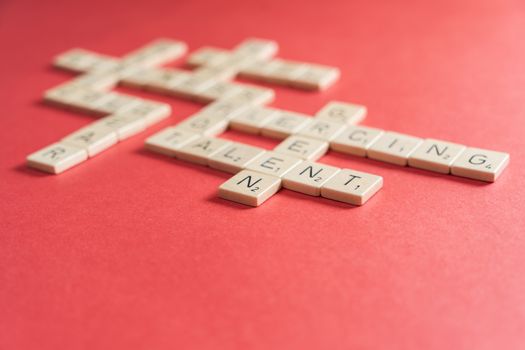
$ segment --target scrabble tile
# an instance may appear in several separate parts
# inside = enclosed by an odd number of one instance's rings
[[[141,68],[124,77],[120,81],[121,85],[136,88],[145,88],[149,83],[150,85],[157,80],[159,80],[163,82],[170,79],[177,74],[177,71],[167,68],[163,68],[141,67]]]
[[[55,58],[53,63],[55,67],[68,70],[75,72],[80,73],[101,69],[105,69],[118,63],[116,59],[112,57],[95,53],[94,52],[78,48],[74,48],[59,55]]]
[[[77,88],[91,90],[97,90],[106,91],[111,89],[118,85],[119,79],[118,75],[107,74],[104,72],[91,72],[83,74],[68,82],[68,85]]]
[[[201,111],[184,120],[177,125],[179,127],[195,133],[197,133],[208,136],[212,136],[217,135],[224,132],[228,127],[228,120],[223,118],[220,116],[209,113],[206,113]]]
[[[330,142],[330,149],[343,153],[365,157],[370,146],[385,133],[383,130],[369,127],[353,125],[348,125],[345,130]]]
[[[298,135],[291,135],[274,148],[274,151],[279,153],[293,156],[307,160],[315,161],[324,155],[328,150],[329,144],[327,141],[323,141]]]
[[[184,79],[181,80],[175,84],[171,85],[166,91],[169,95],[185,98],[194,98],[198,99],[199,93],[212,86],[216,83],[216,80],[212,78],[204,76],[199,76],[191,75]]]
[[[255,38],[250,38],[245,40],[238,45],[234,49],[234,55],[247,56],[254,59],[261,60],[267,60],[271,58],[277,54],[279,47],[277,42],[271,40],[267,40]]]
[[[489,182],[494,182],[507,166],[510,160],[510,155],[507,153],[488,150],[477,148],[469,147],[452,163],[451,172],[454,175]]]
[[[279,111],[278,115],[275,116],[272,120],[265,124],[261,130],[261,134],[264,136],[280,139],[284,139],[290,135],[298,132],[306,123],[310,118],[306,115],[298,113],[286,111]]]
[[[248,170],[243,170],[222,184],[219,188],[219,197],[239,203],[251,206],[258,206],[263,203],[280,189],[281,179],[277,177]]]
[[[189,55],[186,63],[192,67],[205,65],[212,66],[219,64],[223,62],[229,58],[231,54],[226,50],[210,47],[202,47]]]
[[[267,82],[269,81],[272,72],[278,64],[273,61],[255,61],[248,64],[240,69],[239,75],[244,78],[252,80]]]
[[[218,81],[226,81],[234,79],[237,74],[237,70],[236,67],[210,66],[203,66],[197,68],[192,71],[193,76],[211,78]]]
[[[309,137],[325,141],[330,141],[332,140],[345,130],[346,126],[345,124],[333,122],[316,118],[312,118],[299,130],[298,134],[300,135]]]
[[[204,89],[195,96],[197,101],[206,103],[220,99],[223,100],[233,96],[239,92],[240,90],[239,84],[236,84],[231,82],[217,81],[216,83]]]
[[[94,123],[96,125],[101,125],[108,128],[112,129],[117,135],[119,141],[124,140],[145,130],[146,126],[146,122],[145,118],[135,114],[127,114],[117,114],[102,118],[102,119]]]
[[[317,118],[334,122],[350,124],[357,124],[363,120],[366,116],[367,112],[366,106],[336,101],[332,101],[325,105],[321,110],[316,113],[315,117]]]
[[[382,188],[383,182],[383,178],[380,176],[348,169],[342,169],[325,183],[321,186],[321,196],[327,198],[355,205],[363,205],[378,191]]]
[[[70,108],[73,100],[74,100],[81,90],[85,90],[75,85],[67,83],[65,83],[50,89],[46,90],[44,94],[44,101],[49,104],[55,105],[66,108]]]
[[[230,127],[235,130],[253,134],[258,134],[263,126],[267,123],[278,114],[278,110],[266,107],[251,107],[236,116],[230,120]]]
[[[201,135],[180,128],[171,126],[163,129],[145,140],[145,147],[149,150],[158,153],[173,157],[175,157],[179,149],[193,141],[199,139]]]
[[[82,112],[86,112],[91,114],[100,115],[104,115],[108,113],[104,109],[100,108],[107,100],[111,98],[108,92],[104,92],[84,89],[77,89],[68,94],[61,99],[59,103],[69,108]],[[47,94],[44,98],[48,99],[50,98]]]
[[[265,152],[264,149],[235,142],[232,143],[232,144],[210,157],[208,161],[208,165],[213,168],[231,173],[236,173],[241,170],[253,159]]]
[[[58,174],[86,160],[88,157],[87,151],[81,148],[59,142],[48,146],[32,154],[27,157],[27,165],[36,169],[54,174]]]
[[[283,180],[282,184],[284,188],[299,192],[313,196],[320,196],[322,185],[328,181],[333,176],[341,170],[339,168],[309,161],[303,161],[296,166],[283,176],[282,180]]]
[[[265,80],[271,83],[284,85],[292,83],[295,79],[305,72],[306,68],[305,64],[288,60],[275,59],[271,61],[271,66],[266,73]]]
[[[450,173],[450,169],[453,163],[464,150],[466,147],[462,145],[435,139],[425,139],[421,145],[411,154],[408,160],[408,165],[412,167],[419,168],[432,171],[446,174]]]
[[[93,123],[67,136],[61,140],[61,143],[66,144],[85,149],[87,152],[89,157],[92,157],[109,148],[118,142],[117,133],[110,128],[96,123]]]
[[[145,120],[146,128],[169,117],[171,113],[171,107],[169,104],[158,102],[146,100],[142,100],[139,104],[125,111],[125,115],[131,115],[144,118]]]
[[[172,91],[183,82],[192,78],[191,73],[180,70],[163,68],[165,69],[158,69],[149,71],[149,77],[145,78],[147,79],[143,88],[146,90],[159,93],[178,96]]]
[[[223,119],[230,120],[244,111],[250,108],[250,106],[245,104],[239,103],[235,100],[226,99],[224,100],[219,100],[212,103],[201,109],[200,114],[206,114],[211,116],[218,117]]]
[[[122,63],[128,65],[140,65],[149,67],[163,64],[181,57],[187,52],[187,46],[184,42],[165,38],[161,38],[153,41],[145,46],[134,51],[126,55],[122,58]]]
[[[276,176],[281,177],[302,161],[300,158],[295,157],[284,154],[279,153],[272,151],[267,151],[251,161],[246,165],[246,169],[247,169],[267,174]]]
[[[419,147],[423,140],[419,138],[394,132],[386,132],[381,136],[371,145],[367,151],[367,155],[369,158],[403,166],[407,165],[409,156]]]
[[[319,65],[307,64],[305,68],[300,75],[295,78],[291,83],[291,86],[298,88],[309,90],[322,90],[326,89],[335,83],[339,79],[340,75],[340,70],[337,68]]]
[[[225,148],[229,146],[231,142],[224,140],[216,138],[210,137],[202,137],[198,139],[187,144],[181,148],[176,152],[176,157],[183,160],[202,165],[208,165],[208,159]]]
[[[117,93],[112,92],[108,92],[106,98],[102,102],[97,105],[97,109],[105,113],[110,114],[115,114],[122,113],[140,104],[144,100],[139,98],[128,95]]]
[[[237,93],[229,97],[228,96],[228,100],[238,104],[245,104],[254,106],[258,106],[267,104],[273,102],[275,96],[275,92],[271,89],[261,87],[251,86],[245,84],[239,85],[239,89]]]

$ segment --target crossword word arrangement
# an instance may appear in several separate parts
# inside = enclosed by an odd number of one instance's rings
[[[172,113],[169,105],[111,91],[117,84],[143,89],[207,104],[200,111],[176,125],[165,128],[147,139],[144,146],[151,151],[235,174],[218,188],[220,197],[251,206],[259,206],[282,187],[313,196],[320,196],[360,206],[382,188],[383,180],[381,176],[349,169],[336,168],[316,161],[330,150],[404,166],[408,166],[490,182],[494,182],[510,161],[508,154],[432,139],[426,139],[390,131],[358,125],[365,118],[367,111],[365,106],[335,101],[329,103],[313,116],[267,107],[275,99],[272,89],[232,81],[235,76],[308,90],[319,90],[327,88],[338,80],[340,73],[338,68],[274,58],[279,48],[275,41],[248,38],[231,51],[207,46],[188,55],[187,64],[195,69],[190,71],[160,66],[186,55],[187,45],[179,40],[159,39],[119,59],[81,49],[73,49],[56,57],[54,63],[56,67],[83,74],[68,82],[45,92],[44,100],[49,103],[103,117],[27,157],[28,165],[40,170],[57,174],[81,163],[131,136],[168,117]],[[274,150],[268,150],[216,137],[228,128],[283,140]]]

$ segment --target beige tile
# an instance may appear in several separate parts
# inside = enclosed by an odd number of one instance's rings
[[[325,183],[340,170],[339,168],[309,161],[303,161],[284,175],[282,179],[284,188],[299,192],[313,196],[320,196],[322,185]]]
[[[262,127],[278,114],[278,110],[266,107],[251,107],[230,120],[230,127],[235,130],[237,130],[248,133],[255,134],[260,133]]]
[[[46,103],[54,105],[65,108],[71,108],[73,100],[77,99],[77,95],[85,89],[81,88],[77,85],[71,84],[68,82],[52,88],[45,91],[44,96],[44,100]]]
[[[307,64],[304,71],[291,82],[291,86],[302,89],[309,90],[325,90],[331,86],[339,79],[340,75],[340,71],[338,68],[319,65],[313,64]]]
[[[384,131],[379,129],[355,125],[348,125],[345,130],[330,142],[330,148],[335,151],[365,157],[369,147],[383,135]]]
[[[229,146],[231,142],[224,140],[216,138],[210,137],[202,137],[198,139],[187,144],[181,148],[176,152],[176,157],[183,160],[198,164],[204,165],[208,165],[208,159],[225,148]]]
[[[124,140],[145,130],[146,126],[146,121],[144,117],[139,116],[135,114],[116,114],[101,119],[93,124],[96,125],[101,125],[105,127],[109,128],[116,132],[119,141]]]
[[[291,135],[274,148],[274,151],[279,153],[288,155],[307,160],[315,161],[324,155],[328,150],[329,144],[327,141],[323,141],[303,136],[297,135]]]
[[[74,48],[56,56],[53,62],[54,66],[59,68],[68,70],[79,73],[82,73],[102,68],[106,68],[110,66],[118,64],[118,62],[115,58],[108,56],[99,54],[91,51],[78,48]]]
[[[233,96],[239,92],[241,88],[240,88],[239,84],[233,83],[231,82],[219,81],[205,89],[198,94],[196,100],[200,102],[209,103],[207,102],[215,101],[220,99],[223,100]]]
[[[90,72],[81,75],[67,82],[69,86],[88,90],[107,91],[112,89],[117,86],[119,80],[119,76],[114,74],[109,74],[105,72]]]
[[[311,118],[304,127],[299,130],[298,134],[300,135],[309,137],[325,141],[331,141],[345,130],[347,124],[338,123],[320,119],[316,118]]]
[[[277,177],[248,170],[243,170],[228,180],[219,187],[219,197],[239,203],[251,206],[259,206],[273,195],[280,189],[281,179]]]
[[[489,182],[494,182],[508,165],[510,160],[510,155],[507,153],[488,150],[477,148],[468,147],[453,163],[451,169],[451,173],[454,175]]]
[[[143,99],[123,94],[111,92],[108,92],[107,98],[97,105],[97,108],[105,113],[109,114],[113,114],[124,113],[125,111],[137,106],[144,101]]]
[[[288,85],[295,81],[296,78],[306,71],[306,66],[304,63],[287,60],[277,59],[271,60],[271,68],[266,72],[265,81],[275,84]]]
[[[302,161],[300,158],[278,153],[273,151],[268,151],[254,159],[246,165],[246,169],[280,177],[281,177]]]
[[[250,38],[245,40],[235,47],[233,51],[234,55],[246,56],[256,60],[267,60],[271,58],[276,55],[279,49],[278,43],[275,41],[256,38]]]
[[[274,90],[266,88],[247,85],[245,84],[239,84],[240,90],[236,94],[229,97],[228,98],[229,101],[242,105],[261,106],[273,102],[275,95]]]
[[[135,116],[141,117],[145,119],[146,127],[148,127],[161,121],[169,117],[171,113],[171,107],[169,104],[158,102],[146,100],[142,100],[140,104],[130,109],[125,112],[126,115]]]
[[[268,82],[271,76],[271,72],[275,69],[275,67],[279,64],[273,61],[259,62],[253,62],[249,64],[244,67],[242,67],[239,73],[240,77],[247,79],[257,81]]]
[[[203,47],[196,50],[188,56],[187,63],[188,65],[193,67],[198,66],[207,65],[211,66],[219,64],[223,62],[228,59],[232,54],[227,50],[210,47]]]
[[[67,144],[55,143],[44,148],[32,154],[27,157],[27,165],[42,171],[51,173],[58,174],[84,161],[88,158],[87,152],[82,148],[72,146]]]
[[[61,140],[61,144],[66,144],[85,149],[90,157],[92,157],[116,144],[118,141],[118,137],[116,132],[110,128],[99,124],[95,122],[67,136]]]
[[[367,112],[366,106],[343,102],[336,101],[332,101],[327,104],[320,110],[316,113],[315,117],[317,118],[334,122],[350,124],[357,124],[363,120],[366,116]]]
[[[69,88],[65,86],[60,89],[53,89],[50,91],[46,92],[44,99],[48,102],[81,112],[97,115],[104,115],[108,113],[100,107],[103,104],[110,98],[109,92],[104,92],[92,90],[75,88]]]
[[[210,78],[219,81],[225,82],[234,79],[238,72],[237,68],[234,66],[204,66],[196,68],[192,72],[193,76]]]
[[[411,154],[408,160],[408,164],[409,166],[446,174],[450,173],[450,168],[457,157],[464,151],[466,147],[462,145],[445,141],[433,139],[425,139],[423,143]]]
[[[382,188],[383,182],[383,178],[380,176],[348,169],[343,169],[327,181],[321,188],[321,196],[327,198],[356,205],[362,205],[368,201],[374,194]]]
[[[386,162],[403,166],[407,165],[409,156],[419,147],[423,140],[419,138],[394,132],[386,132],[372,144],[367,151],[367,155],[369,158]]]
[[[136,88],[146,88],[147,85],[157,85],[159,84],[165,87],[169,81],[178,77],[178,71],[173,69],[165,68],[141,67],[141,68],[122,78],[120,82],[121,85]]]
[[[195,133],[198,133],[207,136],[214,136],[223,133],[228,127],[228,120],[214,114],[199,112],[185,119],[177,125],[179,127]]]
[[[289,136],[289,135],[297,133],[306,123],[310,119],[309,116],[303,114],[287,111],[280,110],[276,116],[262,127],[261,132],[262,135],[265,136],[279,139],[283,139]]]
[[[228,99],[223,100],[219,100],[211,103],[206,106],[199,111],[199,114],[204,114],[213,116],[228,120],[230,120],[244,111],[250,108],[250,106],[245,104],[240,104],[235,101]]]
[[[220,170],[231,173],[236,173],[246,167],[249,162],[265,152],[264,149],[239,143],[233,142],[229,146],[216,153],[208,159],[208,166]]]
[[[191,73],[179,70],[168,68],[161,69],[157,69],[147,73],[151,76],[145,78],[146,80],[145,84],[143,87],[145,90],[168,95],[178,95],[172,91],[183,82],[191,78]]]
[[[164,129],[149,137],[145,142],[145,147],[149,150],[158,153],[173,157],[175,157],[179,149],[193,141],[199,139],[201,135],[180,128],[171,126]]]
[[[203,76],[199,76],[191,75],[186,78],[181,80],[177,83],[169,87],[166,91],[169,95],[178,97],[194,99],[199,100],[199,94],[206,89],[211,87],[218,81],[210,77]]]
[[[160,65],[177,59],[183,56],[187,51],[187,46],[184,42],[166,38],[161,38],[155,40],[148,44],[122,57],[122,63],[128,65],[138,65],[150,67]]]

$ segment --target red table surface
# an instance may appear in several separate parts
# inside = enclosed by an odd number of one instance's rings
[[[525,5],[523,1],[257,1],[69,1],[4,0],[0,4],[1,181],[0,186],[0,349],[410,349],[523,349],[525,345],[525,170]],[[73,77],[50,66],[53,56],[75,46],[119,56],[162,36],[187,41],[191,51],[205,45],[229,48],[250,36],[273,39],[281,45],[279,57],[340,66],[343,78],[329,90],[318,94],[277,87],[274,106],[312,114],[332,99],[366,104],[370,112],[364,124],[419,136],[436,138],[511,153],[510,166],[493,185],[330,152],[322,161],[329,164],[383,175],[385,187],[362,208],[283,190],[256,210],[217,198],[216,191],[228,174],[144,151],[145,137],[198,111],[200,105],[119,87],[119,91],[171,103],[173,117],[60,176],[47,175],[25,167],[25,156],[92,121],[91,117],[43,105],[40,98],[45,90]],[[230,131],[223,136],[271,149],[276,141]]]

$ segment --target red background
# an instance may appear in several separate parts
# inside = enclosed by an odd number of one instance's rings
[[[91,1],[87,2],[3,0],[0,4],[1,181],[0,186],[0,349],[523,349],[525,342],[525,221],[523,213],[525,179],[525,6],[523,1],[323,1],[316,4],[308,1]],[[383,175],[385,187],[364,206],[359,208],[283,190],[257,210],[216,198],[216,189],[229,175],[143,151],[145,137],[198,111],[196,104],[126,89],[119,90],[172,103],[173,117],[58,177],[25,168],[25,156],[92,121],[90,117],[41,105],[42,92],[72,77],[49,66],[53,56],[75,46],[120,56],[161,36],[187,41],[191,50],[207,45],[230,48],[248,36],[276,39],[281,45],[280,57],[334,65],[342,68],[342,80],[324,93],[306,93],[278,87],[275,106],[312,114],[333,98],[365,104],[370,109],[365,125],[509,152],[511,164],[496,183],[490,184],[331,153],[321,160],[329,164]],[[228,131],[225,137],[271,148],[277,142]]]

